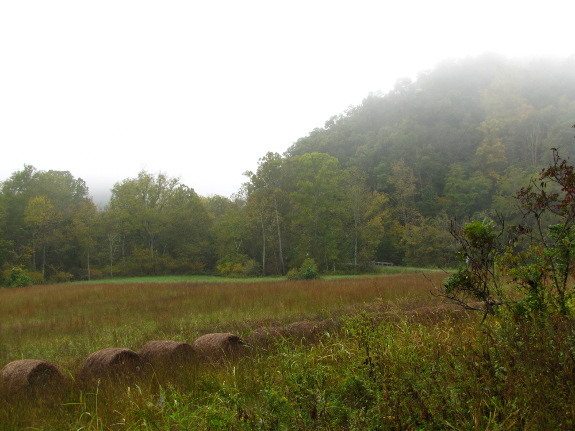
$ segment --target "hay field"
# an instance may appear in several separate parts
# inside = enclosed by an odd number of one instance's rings
[[[438,305],[441,301],[430,294],[433,283],[440,284],[444,273],[387,275],[382,277],[295,282],[105,284],[48,286],[0,291],[0,366],[4,367],[0,387],[0,431],[29,430],[299,430],[505,430],[544,429],[571,430],[575,428],[575,328],[571,320],[519,321],[506,312],[483,321],[481,313],[466,313]],[[188,343],[213,332],[227,333],[217,339],[238,337],[266,342],[243,345],[239,356],[209,361]],[[3,396],[12,387],[27,387],[30,378],[57,383],[63,376],[55,372],[43,375],[53,364],[62,372],[66,382],[50,384],[47,392],[24,392]],[[137,352],[155,354],[154,363],[142,368],[145,372],[106,379],[125,367],[137,369]],[[275,335],[305,332],[322,319],[339,322],[337,326],[319,326],[309,339]],[[77,378],[90,357],[95,379]],[[20,361],[11,367],[5,365],[19,359],[41,359],[49,361]],[[191,353],[178,355],[176,345]]]
[[[400,275],[332,280],[321,280],[309,282],[265,281],[246,283],[183,283],[56,285],[0,290],[0,366],[17,359],[44,359],[58,364],[65,369],[75,369],[88,354],[109,347],[123,347],[137,350],[150,340],[165,339],[190,342],[203,334],[211,332],[232,332],[242,336],[258,327],[309,319],[321,319],[363,308],[377,309],[410,308],[437,302],[430,294],[431,283],[421,274]],[[441,272],[428,275],[437,283],[445,276]]]

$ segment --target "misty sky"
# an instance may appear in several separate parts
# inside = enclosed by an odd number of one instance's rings
[[[443,61],[494,52],[513,58],[531,56],[568,56],[575,53],[573,30],[575,3],[569,1],[526,2],[497,0],[479,2],[453,1],[311,1],[146,1],[16,0],[0,2],[0,182],[28,163],[41,170],[66,170],[85,180],[95,198],[111,188],[116,181],[135,176],[141,169],[176,177],[202,195],[220,194],[229,196],[240,188],[245,170],[255,170],[258,161],[268,150],[283,153],[292,143],[351,105],[357,105],[371,92],[388,92],[399,78],[413,77]]]

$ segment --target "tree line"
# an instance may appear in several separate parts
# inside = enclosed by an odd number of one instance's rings
[[[135,275],[215,273],[234,276],[284,274],[312,259],[321,271],[344,272],[367,270],[375,260],[417,266],[452,266],[456,247],[449,233],[449,219],[462,220],[497,213],[511,220],[518,215],[511,196],[550,159],[549,148],[559,148],[566,157],[575,153],[570,126],[575,113],[575,59],[517,63],[493,55],[443,64],[413,81],[399,81],[394,89],[385,95],[370,95],[358,106],[328,120],[325,125],[297,141],[283,154],[269,153],[260,159],[256,172],[246,172],[246,182],[236,195],[203,197],[176,178],[144,171],[114,184],[109,204],[102,211],[94,205],[85,182],[68,171],[41,171],[27,165],[2,182],[0,190],[0,258],[1,282],[6,285]]]
[[[66,171],[39,171],[28,165],[3,182],[0,196],[2,240],[0,250],[4,283],[59,281],[133,275],[215,273],[232,276],[282,274],[311,258],[324,270],[342,271],[365,266],[375,258],[377,247],[384,230],[383,222],[389,209],[385,195],[367,189],[358,170],[343,170],[336,159],[326,154],[314,153],[287,159],[277,154],[268,153],[260,162],[257,172],[246,173],[249,179],[241,193],[231,199],[220,196],[202,197],[176,178],[142,171],[134,178],[129,178],[115,184],[109,205],[100,211],[89,197],[85,182]]]

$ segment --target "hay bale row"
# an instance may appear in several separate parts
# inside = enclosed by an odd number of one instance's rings
[[[84,361],[77,376],[79,384],[88,385],[98,381],[105,381],[132,380],[141,376],[148,371],[156,372],[161,371],[162,374],[174,373],[202,359],[213,361],[219,359],[236,357],[242,350],[243,342],[238,336],[227,333],[218,333],[201,336],[194,344],[194,348],[189,343],[167,340],[158,340],[147,343],[138,353],[126,348],[107,348],[92,353]],[[61,389],[63,385],[69,385],[69,379],[53,364],[47,361],[32,359],[12,361],[0,370],[0,391],[4,394],[29,394],[33,392],[47,392],[53,389]]]
[[[237,358],[246,353],[248,345],[267,346],[280,337],[301,340],[314,341],[324,330],[335,325],[333,321],[327,320],[322,322],[303,321],[293,323],[285,327],[258,328],[246,338],[246,342],[236,335],[229,333],[213,333],[200,336],[191,344],[168,340],[158,340],[149,342],[138,352],[125,348],[108,348],[97,351],[89,355],[82,364],[77,377],[80,384],[92,384],[96,381],[113,381],[134,379],[150,370],[154,372],[160,371],[164,374],[184,369],[188,366],[203,360],[211,362]],[[69,379],[60,372],[56,366],[49,361],[26,359],[11,362],[0,370],[0,387],[3,393],[12,393],[38,391],[50,388],[61,388],[69,383]]]
[[[246,353],[248,346],[267,347],[281,339],[287,339],[311,343],[316,341],[327,331],[338,330],[341,325],[340,321],[332,319],[321,321],[302,321],[283,326],[262,327],[255,330],[243,340],[236,335],[229,333],[213,333],[200,336],[191,344],[168,340],[158,340],[149,342],[137,353],[129,349],[121,348],[108,348],[90,354],[85,360],[78,374],[78,380],[82,383],[106,380],[133,379],[149,371],[166,375],[175,373],[203,360],[211,362],[236,358]],[[61,392],[62,387],[69,385],[71,381],[53,364],[45,360],[25,359],[11,362],[0,369],[0,393],[5,394],[19,394]],[[410,311],[377,313],[371,316],[375,322],[382,320],[392,320],[401,316],[420,319],[425,318],[432,318],[439,313],[457,313],[457,309],[443,305],[435,307],[425,307]],[[480,308],[482,303],[472,305]]]

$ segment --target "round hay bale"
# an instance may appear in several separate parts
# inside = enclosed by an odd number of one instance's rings
[[[297,339],[304,339],[308,341],[313,341],[317,339],[320,335],[323,329],[321,322],[313,321],[301,321],[299,322],[294,322],[288,325],[286,329],[286,335],[292,338]]]
[[[66,388],[69,380],[61,373],[55,365],[47,361],[30,359],[23,360],[18,360],[8,363],[0,372],[0,381],[2,390],[9,394],[37,392],[52,392],[56,393]]]
[[[334,318],[328,318],[318,323],[320,330],[323,332],[329,331],[330,332],[335,332],[339,331],[342,327],[344,323],[340,320],[342,319]]]
[[[89,355],[84,362],[81,368],[79,375],[80,379],[87,381],[99,379],[114,378],[130,378],[136,376],[141,373],[143,364],[139,355],[135,352],[129,349],[123,348],[107,348],[95,352]]]
[[[441,304],[437,306],[431,306],[421,307],[413,310],[407,311],[404,314],[409,318],[421,322],[426,322],[433,323],[446,318],[453,318],[455,319],[464,318],[469,312],[478,311],[474,308],[468,311],[461,306],[453,304]]]
[[[239,336],[229,333],[212,333],[201,336],[192,343],[192,347],[203,357],[210,360],[232,359],[237,357],[242,354],[245,349],[244,343]]]
[[[174,367],[184,367],[197,361],[199,355],[189,343],[167,340],[156,340],[145,344],[139,352],[140,357],[143,362],[152,366],[156,371],[165,370],[173,370]]]
[[[261,327],[256,329],[251,333],[246,336],[245,340],[246,344],[257,347],[267,347],[275,342],[279,339],[285,337],[286,333],[286,328],[282,327]]]

